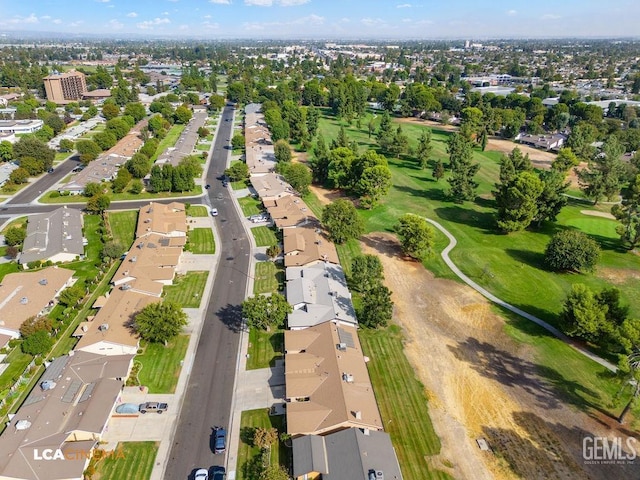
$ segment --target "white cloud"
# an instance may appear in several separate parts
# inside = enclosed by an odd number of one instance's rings
[[[517,11],[512,9],[512,10],[507,11],[506,14],[508,16],[515,16],[517,15]]]
[[[308,16],[298,18],[290,21],[282,22],[245,22],[243,25],[244,29],[248,31],[261,31],[266,29],[281,28],[289,26],[298,26],[302,25],[309,26],[316,26],[323,25],[325,21],[325,17],[313,14]]]
[[[180,26],[179,24],[178,30],[183,31],[185,31],[190,30],[190,26],[186,24],[181,24]],[[178,1],[176,0],[168,0],[171,1]]]
[[[47,15],[43,15],[45,16],[41,16],[40,19],[41,20],[50,20],[51,18],[51,16]]]
[[[61,24],[62,22],[62,20],[60,19],[54,19],[52,22],[52,23],[57,24]]]
[[[413,6],[410,4],[406,3],[404,4],[399,4],[395,7],[398,8],[410,8]]]
[[[109,0],[96,0],[96,2],[101,3],[108,3],[111,1]]]
[[[220,26],[219,23],[215,22],[211,22],[207,20],[208,21],[202,22],[202,26],[207,29],[219,29]]]
[[[126,15],[126,16],[130,18],[135,18],[139,15],[135,12],[131,12]]]
[[[385,21],[379,18],[373,18],[367,17],[361,19],[361,23],[366,26],[369,27],[381,26],[385,25]]]
[[[81,20],[77,20],[79,21],[76,21],[69,23],[69,26],[73,28],[76,28],[80,26],[85,22]]]
[[[22,19],[22,22],[27,23],[38,23],[39,21],[35,14],[31,13],[28,17]]]
[[[163,16],[168,16],[169,14],[169,12],[165,11],[163,12],[162,13]]]
[[[546,14],[541,17],[544,20],[556,20],[561,18],[561,16],[556,14]]]
[[[220,4],[227,5],[231,4],[231,0],[209,0],[210,3],[216,4]]]
[[[152,29],[155,26],[171,23],[169,19],[167,18],[156,18],[152,20],[149,20],[137,23],[137,27],[144,30],[148,29]]]
[[[340,19],[340,23],[350,23],[351,21],[352,20],[346,17],[344,17]]]
[[[310,2],[310,0],[244,0],[244,4],[248,6],[257,6],[270,7],[276,5],[284,7],[297,6],[305,4]]]
[[[121,22],[115,19],[111,19],[107,24],[107,27],[113,30],[119,30],[123,28],[124,26],[125,25]]]

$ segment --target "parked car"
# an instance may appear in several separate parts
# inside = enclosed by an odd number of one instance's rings
[[[210,189],[211,185],[210,184],[206,184],[205,187],[205,189]]]
[[[225,429],[221,427],[217,427],[215,430],[214,454],[220,454],[226,452],[226,435],[227,433]]]
[[[141,414],[145,414],[148,412],[155,412],[161,414],[168,409],[168,403],[152,402],[147,402],[140,405],[139,410]]]
[[[256,214],[250,216],[249,219],[252,223],[258,223],[267,222],[268,218],[266,214]]]
[[[220,466],[214,466],[213,468],[211,480],[225,480],[226,478],[226,471],[224,467]]]
[[[217,208],[213,208],[210,210],[210,214],[213,216],[217,216],[218,215],[218,211]]]
[[[194,476],[194,480],[209,480],[208,470],[203,468],[200,468],[195,472]]]
[[[223,179],[222,186],[226,188],[227,186],[228,188],[228,183],[225,179],[224,181]]]

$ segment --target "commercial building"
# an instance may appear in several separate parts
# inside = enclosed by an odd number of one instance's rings
[[[74,70],[64,73],[57,73],[43,78],[46,95],[48,100],[57,104],[64,104],[74,102],[82,99],[84,94],[87,90],[86,82],[84,74]]]
[[[25,265],[36,260],[44,261],[63,262],[73,261],[76,257],[84,254],[84,248],[86,241],[82,234],[83,222],[82,212],[76,209],[69,209],[65,206],[52,212],[33,215],[29,217],[27,225],[27,235],[24,241],[22,252],[18,262]]]
[[[41,129],[44,124],[42,120],[38,119],[34,119],[30,120],[0,120],[0,133],[7,134],[24,134],[33,133]]]

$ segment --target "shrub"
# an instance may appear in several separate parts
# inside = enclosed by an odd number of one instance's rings
[[[545,263],[549,269],[556,271],[591,271],[595,268],[600,256],[600,247],[597,242],[582,232],[577,230],[567,229],[555,234],[547,246],[545,252]]]

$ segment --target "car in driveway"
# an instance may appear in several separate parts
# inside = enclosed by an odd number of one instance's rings
[[[217,208],[211,208],[210,213],[212,216],[216,216],[218,215],[218,211]]]
[[[249,219],[252,223],[258,223],[267,222],[269,217],[265,214],[256,214],[250,216]]]
[[[193,479],[195,480],[209,480],[208,470],[203,468],[199,468],[195,473]]]
[[[214,435],[214,454],[220,454],[226,452],[226,438],[227,434],[226,429],[220,427],[216,427]]]
[[[139,408],[140,414],[144,414],[148,412],[155,412],[161,414],[168,409],[168,403],[152,402],[148,402],[140,404]]]

